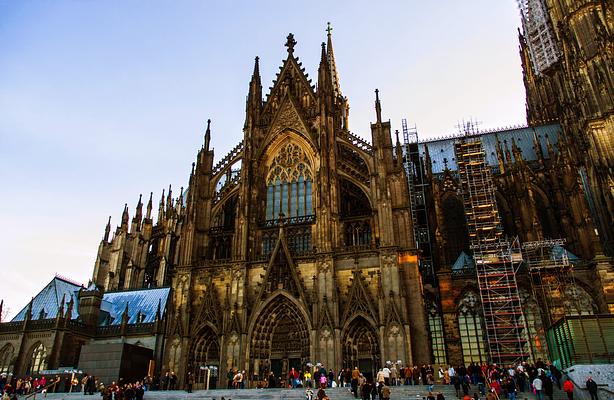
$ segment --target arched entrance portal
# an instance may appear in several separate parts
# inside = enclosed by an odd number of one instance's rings
[[[270,301],[257,318],[251,338],[251,366],[253,371],[263,379],[272,371],[275,376],[284,380],[291,368],[302,369],[309,360],[310,353],[309,338],[309,329],[304,316],[293,302],[287,297],[280,294]]]
[[[367,379],[372,379],[381,363],[379,346],[375,329],[364,317],[358,316],[351,321],[343,336],[343,356],[344,368],[351,368],[358,367],[359,369]]]
[[[193,345],[190,358],[189,367],[193,374],[195,379],[194,386],[195,389],[206,389],[208,380],[208,387],[211,389],[216,389],[219,376],[220,358],[220,350],[218,338],[214,331],[207,325],[199,331],[199,333]],[[216,368],[210,369],[212,367]]]

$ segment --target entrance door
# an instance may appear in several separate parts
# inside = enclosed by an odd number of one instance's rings
[[[297,370],[301,369],[301,361],[309,359],[310,352],[309,339],[310,332],[302,313],[290,299],[284,295],[279,294],[262,311],[256,321],[251,339],[251,354],[258,355],[259,365],[270,365],[270,370],[277,378],[281,378],[282,384],[287,380],[288,371],[293,367]]]
[[[375,376],[376,368],[380,367],[379,356],[379,349],[376,331],[369,322],[362,317],[356,317],[351,323],[345,333],[343,341],[344,345],[343,350],[343,365],[347,368],[351,368],[358,366],[359,369],[367,379],[371,379]]]
[[[296,371],[298,371],[302,369],[301,363],[301,359],[299,358],[290,358],[289,361],[289,369],[290,371],[293,367]]]
[[[281,376],[282,378],[283,360],[281,359],[271,359],[271,370],[276,378],[278,380]]]
[[[373,361],[370,359],[359,359],[358,361],[358,365],[359,369],[368,381],[372,381],[374,376],[373,369]]]

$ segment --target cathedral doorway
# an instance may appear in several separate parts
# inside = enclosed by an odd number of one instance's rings
[[[345,332],[343,338],[343,358],[344,368],[351,368],[358,367],[359,369],[367,379],[373,379],[381,363],[379,346],[376,332],[373,326],[363,316],[358,316],[352,320]]]
[[[269,302],[256,319],[251,339],[251,363],[254,373],[264,380],[271,371],[284,383],[291,368],[298,370],[303,369],[305,364],[309,361],[310,354],[309,337],[309,329],[305,317],[296,304],[285,295],[279,294]]]
[[[220,350],[218,338],[211,327],[205,326],[199,333],[192,349],[190,362],[190,366],[195,379],[194,385],[194,389],[207,389],[207,380],[209,389],[216,389],[219,375],[220,359]]]

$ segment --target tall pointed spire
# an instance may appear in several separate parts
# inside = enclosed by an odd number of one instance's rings
[[[262,89],[259,66],[259,57],[256,56],[255,59],[252,77],[250,81],[248,94],[246,102],[246,115],[245,126],[247,129],[248,123],[256,123],[259,119],[262,106]]]
[[[339,78],[337,71],[333,48],[332,39],[332,35],[331,33],[333,29],[330,22],[328,22],[326,32],[327,30],[327,60],[329,65],[329,69],[331,74],[331,80],[334,90],[335,96],[340,96],[341,94]]]
[[[165,202],[165,190],[163,189],[161,197],[159,204],[158,219],[158,223],[160,223],[162,222],[164,218]]]
[[[169,185],[166,202],[166,214],[167,218],[170,218],[172,215],[173,202],[172,193],[172,188],[170,183]]]
[[[319,96],[324,96],[332,92],[331,77],[329,65],[327,58],[326,48],[326,44],[322,41],[321,48],[321,57],[319,66],[318,71],[318,83],[317,87]]]
[[[109,216],[108,221],[105,228],[105,231],[103,239],[106,242],[108,242],[110,232],[111,228],[111,216]]]
[[[205,151],[209,151],[210,146],[211,134],[210,127],[211,121],[209,118],[207,121],[207,126],[204,138],[204,147]]]
[[[432,162],[429,151],[428,147],[425,143],[424,148],[424,164],[427,178],[431,178],[433,173],[432,170]]]
[[[376,115],[377,119],[376,122],[381,124],[382,120],[381,119],[381,106],[379,96],[379,90],[377,89],[375,89],[376,100],[375,103]]]
[[[140,230],[142,218],[142,210],[143,206],[142,199],[142,194],[139,195],[139,200],[138,200],[135,212],[135,217],[134,215],[132,223],[133,225],[133,232],[135,227],[137,229],[135,230]]]
[[[122,215],[121,225],[122,229],[123,229],[127,230],[128,226],[129,218],[128,207],[126,202],[124,208]]]
[[[152,202],[153,192],[150,192],[150,195],[149,200],[147,205],[146,214],[146,219],[150,220],[151,219],[152,207]]]
[[[501,146],[501,143],[498,134],[495,134],[496,142],[496,151],[500,173],[504,174],[506,169],[505,166],[505,160]]]
[[[535,153],[540,164],[543,164],[544,160],[544,155],[542,147],[539,138],[535,129],[534,127],[533,130],[533,145]]]

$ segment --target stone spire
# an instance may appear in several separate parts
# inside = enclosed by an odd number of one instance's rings
[[[150,192],[150,195],[149,200],[147,205],[146,214],[146,218],[147,220],[151,220],[152,206],[152,202],[153,192]]]
[[[245,127],[247,128],[248,124],[255,124],[259,119],[262,108],[262,88],[259,67],[259,57],[255,57],[253,72],[249,86],[248,96],[246,102],[246,114]]]
[[[321,47],[321,56],[320,63],[318,71],[318,93],[324,97],[330,94],[333,91],[331,79],[330,66],[327,58],[326,45],[323,41]]]
[[[139,199],[137,203],[135,214],[132,221],[131,232],[133,232],[140,231],[142,218],[142,210],[143,206],[142,199],[142,194],[139,194]]]
[[[171,218],[172,214],[173,203],[172,192],[172,188],[170,183],[169,185],[168,192],[166,202],[167,200],[166,207],[166,214],[167,218]]]
[[[105,228],[105,232],[103,237],[103,241],[108,242],[111,228],[111,216],[109,216],[108,221]]]
[[[379,89],[375,89],[376,100],[375,101],[376,118],[376,123],[381,124],[382,120],[381,119],[381,105],[379,97]]]
[[[498,134],[495,134],[496,142],[496,152],[498,161],[499,169],[501,174],[504,174],[506,169],[505,166],[505,160],[502,148],[501,147],[501,143]]]
[[[163,189],[161,197],[159,204],[158,219],[158,223],[160,223],[164,220],[165,200],[165,190]]]
[[[122,215],[121,226],[122,230],[126,230],[126,232],[128,228],[129,216],[127,203],[125,203],[124,209]]]
[[[327,30],[327,59],[331,76],[331,80],[334,90],[335,97],[343,95],[341,93],[338,73],[337,72],[333,48],[332,37],[331,33],[333,29],[330,22],[328,22],[326,32]]]
[[[211,119],[208,119],[207,122],[207,126],[204,138],[204,147],[205,151],[209,151],[211,138],[211,133],[210,129]]]

